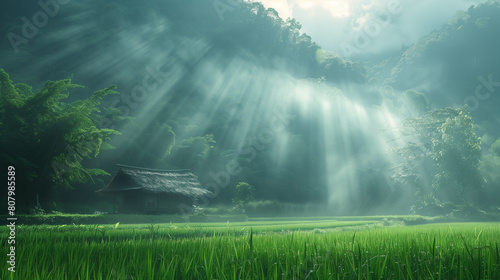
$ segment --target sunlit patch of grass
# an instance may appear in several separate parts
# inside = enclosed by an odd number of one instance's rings
[[[499,250],[500,234],[500,223],[432,224],[428,225],[385,227],[380,223],[317,220],[287,223],[283,221],[260,221],[253,223],[189,224],[109,225],[19,226],[16,235],[17,272],[13,274],[6,270],[1,271],[1,279],[34,279],[500,279],[500,257]],[[7,253],[6,230],[1,228],[2,246],[0,253],[5,257]]]

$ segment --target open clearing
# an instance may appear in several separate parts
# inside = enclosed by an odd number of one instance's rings
[[[1,279],[500,279],[500,261],[498,245],[500,241],[500,223],[454,223],[411,226],[378,217],[353,217],[351,221],[346,217],[330,218],[292,218],[286,219],[268,218],[252,219],[247,222],[235,223],[172,223],[166,224],[18,226],[16,230],[16,273],[2,270]],[[1,231],[2,241],[2,255],[5,260],[8,251],[7,236],[8,232],[5,226]]]

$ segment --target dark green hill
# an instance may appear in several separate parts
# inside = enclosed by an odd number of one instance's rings
[[[364,72],[361,67],[338,58],[317,61],[319,47],[309,36],[301,32],[301,25],[295,20],[283,21],[274,9],[266,9],[259,3],[242,3],[232,6],[221,6],[216,5],[225,1],[180,0],[168,1],[132,1],[128,0],[102,1],[91,0],[82,2],[76,1],[47,8],[55,14],[51,17],[37,1],[29,1],[21,5],[13,1],[4,1],[0,4],[2,37],[0,42],[1,66],[14,77],[41,81],[60,79],[72,74],[86,84],[99,88],[99,84],[126,83],[129,77],[118,77],[109,73],[121,72],[128,67],[143,69],[152,60],[160,60],[158,53],[180,58],[191,71],[199,60],[217,57],[218,61],[228,63],[236,57],[251,61],[262,67],[285,69],[297,78],[314,78],[324,76],[334,83],[364,82]]]
[[[498,31],[500,24],[500,3],[496,1],[491,1],[477,6],[472,6],[466,11],[459,12],[456,16],[440,29],[422,38],[404,52],[390,74],[386,82],[398,90],[415,89],[426,93],[434,107],[439,107],[468,104],[469,109],[478,120],[498,121],[498,107],[500,103],[500,67],[500,39]],[[484,81],[493,80],[493,85]]]

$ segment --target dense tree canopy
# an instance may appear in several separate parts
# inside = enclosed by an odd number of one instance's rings
[[[437,129],[441,137],[433,140],[435,152],[433,156],[437,166],[437,173],[435,176],[435,188],[439,190],[448,200],[459,203],[468,203],[467,196],[470,191],[479,189],[484,185],[484,180],[481,176],[479,170],[479,161],[481,157],[480,138],[476,136],[474,129],[474,125],[471,118],[465,109],[461,109],[457,116],[447,118],[443,124]]]
[[[71,78],[54,82],[50,81],[40,90],[33,92],[31,87],[23,83],[14,84],[4,70],[0,68],[0,124],[2,169],[13,165],[17,171],[17,191],[16,196],[19,200],[19,206],[26,205],[34,206],[37,194],[42,201],[46,201],[49,191],[57,187],[70,187],[76,183],[92,182],[94,177],[98,175],[109,175],[104,170],[86,168],[81,164],[84,159],[97,156],[102,148],[104,141],[109,140],[111,135],[119,133],[115,130],[98,128],[96,118],[101,100],[105,95],[117,93],[114,85],[96,92],[88,98],[69,103],[63,102],[68,96],[70,90],[80,86],[71,83]]]
[[[400,135],[405,145],[394,149],[403,159],[402,163],[396,166],[395,178],[406,187],[411,187],[415,193],[418,207],[439,201],[444,202],[453,202],[459,204],[468,203],[468,198],[471,192],[480,190],[484,182],[479,170],[479,164],[481,157],[480,138],[476,136],[472,119],[465,108],[457,109],[448,108],[431,111],[420,116],[406,119],[400,131]]]

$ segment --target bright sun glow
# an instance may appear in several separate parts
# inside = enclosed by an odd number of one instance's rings
[[[358,116],[358,117],[363,119],[367,117],[366,110],[361,106],[357,104],[355,104],[354,107],[356,112]]]
[[[311,14],[315,13],[319,11],[327,11],[332,17],[341,18],[345,18],[350,16],[350,6],[348,0],[298,0],[294,1],[280,0],[263,0],[258,2],[263,3],[265,7],[269,8],[273,8],[279,13],[280,17],[285,19],[293,16],[293,9],[297,7]]]
[[[328,110],[326,109],[330,109],[331,105],[329,101],[325,100],[324,101],[323,99],[322,104],[323,109]]]
[[[395,128],[397,127],[396,122],[393,116],[389,112],[385,112],[384,116],[386,121],[390,126],[391,128]]]
[[[350,16],[349,2],[346,0],[332,0],[328,1],[316,0],[309,1],[302,0],[298,0],[300,1],[295,1],[296,5],[300,8],[307,11],[314,12],[318,10],[324,10],[330,13],[332,17],[343,18]]]
[[[303,104],[307,103],[309,102],[311,97],[311,93],[310,89],[306,88],[304,89],[299,89],[296,94],[296,99]]]

